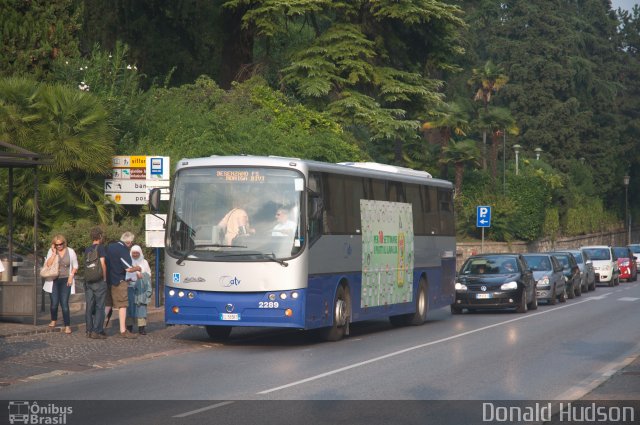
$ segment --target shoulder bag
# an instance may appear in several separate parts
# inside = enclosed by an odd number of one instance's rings
[[[59,273],[59,259],[55,260],[52,265],[48,266],[45,260],[45,263],[41,269],[40,271],[40,275],[42,278],[49,279],[54,279],[58,277]]]

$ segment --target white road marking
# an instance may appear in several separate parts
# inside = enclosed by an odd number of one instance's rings
[[[545,314],[558,310],[575,306],[588,302],[594,299],[603,299],[598,297],[591,297],[584,300],[534,313],[523,315],[516,318],[497,323],[430,342],[410,347],[381,356],[353,364],[337,369],[296,381],[280,386],[258,392],[257,394],[266,394],[296,386],[309,382],[317,380],[349,370],[373,363],[423,348],[439,344],[497,327]]]
[[[234,401],[227,401],[219,403],[213,405],[204,407],[202,408],[187,412],[173,416],[173,418],[181,418],[200,413],[206,411],[225,406],[234,403]]]
[[[621,297],[623,298],[618,298],[618,301],[635,301],[640,300],[640,298],[630,297]]]

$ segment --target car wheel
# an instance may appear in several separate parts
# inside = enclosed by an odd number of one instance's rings
[[[562,303],[566,302],[567,300],[567,295],[566,284],[563,288],[563,291],[559,298],[559,302]]]
[[[567,292],[568,298],[571,299],[575,298],[575,286],[573,283],[570,285],[570,289]]]
[[[618,286],[620,284],[620,280],[619,275],[615,280],[614,286]]]
[[[205,329],[210,339],[215,341],[226,340],[229,336],[231,332],[232,328],[231,326],[205,326]]]
[[[633,281],[635,281],[633,282],[637,281],[637,272],[633,275],[632,280]]]
[[[575,289],[575,295],[576,297],[580,297],[582,293],[581,281],[580,284],[577,285]]]
[[[534,288],[532,298],[533,296],[533,300],[529,303],[528,308],[530,310],[537,310],[538,306],[538,301],[536,293]]]
[[[516,312],[519,313],[527,313],[526,291],[524,287],[521,293],[521,297],[519,301],[518,305],[516,308]]]
[[[548,299],[548,304],[552,305],[556,305],[557,301],[557,296],[558,298],[556,291],[556,287],[554,284],[552,296]]]
[[[457,315],[462,313],[462,308],[459,307],[452,304],[450,307],[451,311],[451,314]]]
[[[333,322],[332,326],[320,330],[321,338],[326,341],[338,341],[346,335],[348,331],[351,308],[348,287],[346,286],[340,285],[337,289],[333,305],[332,313],[333,315]]]

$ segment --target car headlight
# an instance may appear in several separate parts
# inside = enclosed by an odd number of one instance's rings
[[[455,285],[455,290],[458,291],[467,291],[467,286],[459,282],[456,282]]]
[[[549,280],[548,276],[544,276],[543,278],[538,281],[538,286],[549,286]]]
[[[514,290],[518,288],[518,286],[517,282],[513,281],[501,285],[501,290]]]

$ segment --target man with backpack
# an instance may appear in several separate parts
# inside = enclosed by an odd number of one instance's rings
[[[106,335],[104,331],[105,307],[105,302],[107,291],[107,271],[105,258],[106,252],[103,242],[103,231],[98,227],[91,229],[90,236],[92,240],[92,245],[84,250],[84,268],[85,288],[86,310],[85,317],[87,337],[94,339],[106,339]]]

